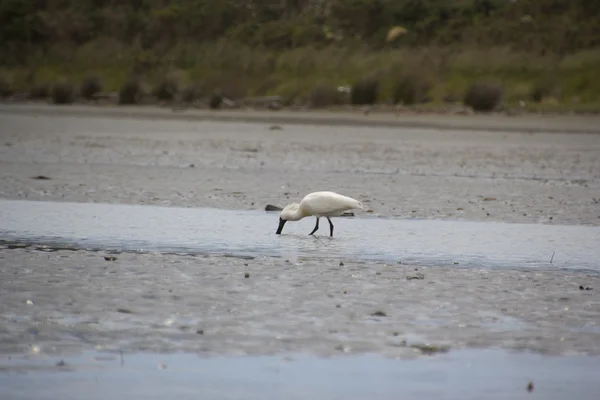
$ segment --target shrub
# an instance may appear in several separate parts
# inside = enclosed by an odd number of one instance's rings
[[[57,83],[52,87],[51,96],[52,100],[54,104],[69,104],[73,103],[74,99],[74,89],[72,84],[67,81],[61,81]]]
[[[321,108],[330,106],[335,105],[339,105],[344,103],[344,93],[339,92],[336,88],[330,85],[324,84],[318,84],[311,92],[309,96],[309,103],[311,107],[316,108]]]
[[[405,105],[409,105],[425,103],[429,100],[428,95],[429,90],[432,88],[432,84],[426,79],[415,74],[403,74],[395,83],[393,87],[393,100],[394,104],[401,103]]]
[[[295,91],[297,92],[290,92],[283,95],[282,96],[282,105],[287,107],[297,105],[303,102],[303,98],[300,95],[300,91]]]
[[[0,98],[3,98],[8,97],[12,95],[14,91],[13,92],[12,86],[9,80],[4,76],[0,76]]]
[[[80,95],[85,99],[90,100],[94,99],[94,98],[97,93],[102,91],[103,87],[102,81],[99,77],[95,76],[89,76],[84,78],[81,84],[80,89]]]
[[[532,88],[531,87],[530,97],[533,102],[539,103],[543,101],[543,99],[551,94],[553,89],[553,83],[551,79],[545,78],[547,79],[541,79],[535,82]]]
[[[219,109],[221,106],[223,102],[223,96],[220,90],[215,90],[211,95],[209,102],[209,105],[210,109]]]
[[[191,83],[182,90],[181,94],[181,98],[183,102],[188,103],[193,103],[200,95],[200,85],[196,83]]]
[[[368,79],[363,79],[356,82],[353,86],[351,92],[351,103],[355,105],[371,105],[376,102],[379,88],[379,81],[375,79],[370,78]]]
[[[134,78],[131,78],[124,83],[120,89],[119,94],[119,104],[124,105],[138,104],[141,96],[141,86],[140,81]]]
[[[260,81],[258,85],[254,88],[253,93],[256,96],[264,96],[272,92],[282,84],[281,80],[277,78],[272,77],[268,77],[261,81]],[[275,93],[273,94],[279,95],[279,93]]]
[[[461,101],[461,97],[455,93],[451,91],[443,95],[443,99],[442,97],[443,102],[447,103],[451,103],[453,104]]]
[[[48,85],[40,83],[38,84],[34,84],[29,90],[28,95],[29,99],[34,99],[32,100],[40,99],[44,99],[48,97],[49,91]]]
[[[475,82],[466,91],[463,101],[464,104],[470,107],[475,111],[485,112],[494,110],[500,103],[502,96],[502,89],[498,86],[491,83],[481,82]]]
[[[282,97],[282,104],[285,106],[290,106],[297,105],[303,102],[303,90],[305,87],[305,83],[297,80],[290,79],[288,80],[284,80],[280,85],[273,89],[273,93]]]
[[[222,95],[222,96],[231,100],[237,100],[246,97],[249,92],[249,85],[248,79],[244,79],[243,77],[230,77],[220,81],[214,86]]]
[[[179,90],[179,83],[175,76],[167,75],[161,78],[153,90],[153,95],[159,100],[165,100],[170,101],[174,99],[177,94]]]

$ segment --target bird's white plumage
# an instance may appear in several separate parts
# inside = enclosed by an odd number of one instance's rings
[[[339,216],[345,211],[352,209],[362,209],[363,207],[360,202],[352,198],[330,191],[322,191],[308,194],[301,200],[299,208],[309,215],[312,215],[320,217],[326,217]]]
[[[362,203],[355,199],[330,191],[320,191],[311,193],[305,196],[300,203],[292,203],[286,206],[280,214],[280,218],[287,221],[297,221],[307,216],[328,217],[339,216],[345,211],[352,209],[363,209]]]
[[[316,224],[313,230],[309,235],[313,235],[319,228],[319,218],[326,217],[330,226],[330,236],[333,236],[334,227],[330,217],[340,216],[344,212],[351,209],[363,209],[362,203],[355,199],[329,191],[312,192],[305,196],[300,203],[290,203],[280,212],[279,225],[275,234],[281,234],[283,228],[287,221],[298,221],[305,217],[312,216],[316,216]]]

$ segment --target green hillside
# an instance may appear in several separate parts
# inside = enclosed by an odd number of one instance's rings
[[[549,108],[593,109],[600,100],[600,2],[577,0],[195,0],[3,0],[0,4],[0,87],[5,94],[64,81],[78,85],[86,77],[97,76],[103,90],[115,91],[132,78],[153,87],[168,86],[173,93],[191,85],[204,95],[219,87],[231,97],[280,94],[293,102],[321,93],[325,103],[336,103],[333,87],[361,82],[363,87],[376,92],[375,100],[438,104],[462,99],[468,87],[479,80],[490,82],[502,89],[505,102],[535,104]]]

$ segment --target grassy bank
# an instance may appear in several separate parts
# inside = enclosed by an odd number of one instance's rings
[[[89,77],[98,77],[101,91],[118,92],[125,83],[134,79],[143,91],[160,96],[160,89],[167,85],[175,98],[193,85],[196,98],[209,97],[217,88],[233,99],[248,96],[281,95],[288,104],[312,104],[316,106],[326,106],[352,101],[351,96],[344,98],[335,88],[344,85],[352,86],[366,80],[366,90],[375,93],[374,99],[354,100],[359,103],[392,103],[438,105],[462,102],[469,87],[476,82],[488,82],[502,90],[502,102],[508,106],[520,103],[529,109],[568,110],[600,110],[600,81],[596,78],[600,66],[600,50],[584,50],[560,57],[552,54],[538,55],[501,48],[474,49],[432,48],[416,48],[380,50],[332,47],[318,49],[309,47],[286,50],[257,49],[225,43],[199,45],[181,44],[161,54],[139,51],[109,39],[93,41],[79,47],[57,46],[44,55],[40,53],[32,56],[25,67],[5,67],[0,70],[0,77],[7,92],[23,92],[42,87],[50,88],[59,82],[68,82],[77,93],[81,84]],[[161,97],[171,99],[168,94]]]
[[[78,93],[90,99],[97,92],[121,92],[121,103],[180,100],[212,97],[213,105],[223,104],[213,91],[234,99],[248,96],[281,95],[285,104],[307,104],[320,108],[344,103],[363,104],[387,103],[433,107],[464,102],[480,110],[497,108],[499,104],[522,109],[589,110],[600,109],[600,82],[596,77],[600,64],[600,5],[585,0],[403,0],[280,0],[276,1],[198,0],[110,0],[104,1],[58,0],[52,1],[8,0],[0,4],[0,97],[21,91],[19,97],[41,98],[51,94],[56,102],[71,103]],[[353,88],[340,94],[338,86]]]

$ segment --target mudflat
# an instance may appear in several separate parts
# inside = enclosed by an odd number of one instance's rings
[[[233,122],[221,123],[183,118],[162,119],[164,111],[156,110],[153,118],[127,118],[127,109],[118,109],[121,118],[103,116],[103,107],[86,107],[85,113],[75,114],[69,108],[49,107],[38,114],[39,106],[26,112],[24,106],[12,114],[7,106],[0,113],[0,197],[14,199],[168,205],[241,209],[264,209],[266,204],[284,205],[316,190],[334,190],[359,199],[366,205],[370,214],[386,217],[485,220],[562,224],[600,225],[600,135],[570,132],[559,133],[501,132],[485,130],[386,128],[319,125],[297,125]],[[487,126],[493,126],[493,116]]]
[[[0,294],[3,320],[0,347],[2,353],[28,353],[33,349],[52,355],[86,350],[174,352],[186,351],[212,355],[269,354],[307,352],[319,355],[372,352],[388,356],[413,358],[418,355],[468,347],[531,350],[553,355],[580,354],[599,355],[600,275],[539,268],[526,270],[438,267],[377,263],[332,259],[292,261],[278,258],[237,259],[230,257],[64,251],[50,252],[31,249],[9,249],[5,245],[0,252],[2,287]],[[579,290],[581,284],[594,290]]]
[[[307,353],[323,356],[370,353],[406,359],[444,354],[464,348],[497,348],[563,356],[600,354],[600,275],[595,267],[581,270],[552,266],[547,261],[504,268],[452,265],[374,261],[327,252],[335,239],[298,236],[291,244],[304,240],[322,240],[320,257],[226,257],[216,254],[187,254],[54,248],[43,243],[19,244],[5,239],[0,248],[0,354],[27,357],[26,370],[33,371],[39,357],[65,357],[85,351],[138,352],[187,352],[217,356]],[[585,129],[547,132],[526,127],[501,130],[395,126],[352,126],[348,124],[285,123],[281,120],[245,122],[240,116],[229,121],[155,115],[107,114],[91,106],[81,113],[55,107],[36,109],[3,107],[0,111],[0,198],[14,200],[149,205],[262,211],[267,204],[282,206],[315,190],[332,190],[357,198],[367,206],[361,215],[386,219],[437,219],[586,227],[594,235],[600,223],[600,136]],[[588,379],[579,387],[566,384],[545,393],[592,395],[594,382]],[[348,247],[358,238],[338,229],[337,234]],[[210,243],[211,227],[201,227],[198,239]],[[13,394],[28,386],[27,378],[12,384]],[[590,247],[588,260],[600,254]],[[268,233],[255,231],[255,242]],[[18,368],[8,360],[7,371]],[[0,210],[0,221],[10,218]],[[459,386],[448,395],[462,393]],[[453,235],[461,235],[459,223]],[[84,229],[71,234],[85,236]]]

